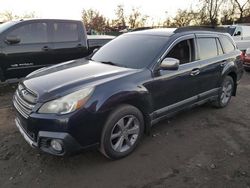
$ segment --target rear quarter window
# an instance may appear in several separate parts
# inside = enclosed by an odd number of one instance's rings
[[[224,36],[220,36],[220,40],[225,53],[229,53],[235,50],[235,46],[234,45],[228,37]]]
[[[197,40],[199,51],[199,55],[201,60],[212,58],[217,56],[218,53],[217,48],[216,39],[211,37],[212,38],[198,38]]]
[[[53,42],[73,42],[78,41],[79,37],[78,30],[78,24],[76,23],[58,22],[57,22],[53,24],[53,31],[54,35],[53,38]]]

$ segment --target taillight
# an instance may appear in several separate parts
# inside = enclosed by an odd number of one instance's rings
[[[242,51],[240,56],[241,60],[243,60],[244,62],[245,57],[245,53],[246,52]]]

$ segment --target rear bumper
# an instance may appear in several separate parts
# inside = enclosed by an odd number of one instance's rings
[[[244,61],[243,66],[244,68],[248,70],[250,70],[250,63],[245,63]]]

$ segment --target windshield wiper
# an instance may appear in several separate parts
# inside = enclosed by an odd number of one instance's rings
[[[100,63],[111,65],[118,66],[120,66],[110,61],[100,61]]]
[[[129,68],[123,65],[118,64],[111,61],[97,61],[92,59],[90,60],[94,61],[104,64],[111,65],[115,66]]]

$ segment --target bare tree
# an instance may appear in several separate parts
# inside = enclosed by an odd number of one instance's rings
[[[228,2],[224,4],[223,5],[221,9],[221,24],[225,25],[229,25],[234,23],[237,19],[236,12],[237,8],[235,3],[233,3],[233,0],[228,0]]]
[[[179,27],[188,26],[193,24],[195,19],[197,19],[197,13],[192,10],[186,10],[188,9],[182,10],[180,8],[177,12],[176,16],[174,17],[171,25],[175,27]]]
[[[171,27],[172,26],[172,22],[170,18],[168,16],[163,23],[164,24],[159,23],[161,24],[158,24],[158,26],[163,25],[163,27]]]
[[[24,19],[35,18],[36,16],[35,12],[26,13],[22,15],[16,15],[12,12],[10,11],[6,11],[2,13],[0,13],[0,20],[4,22],[5,22],[13,20]]]
[[[133,8],[131,14],[129,16],[128,21],[130,28],[134,28],[141,27],[145,26],[145,24],[149,16],[145,15],[142,15],[142,14],[138,8]]]
[[[0,13],[0,18],[3,22],[10,21],[15,19],[15,15],[13,15],[13,13],[8,11],[4,11],[6,12]]]
[[[246,0],[245,2],[241,2],[238,0],[231,0],[231,1],[235,8],[237,8],[237,9],[239,12],[239,17],[238,22],[242,22],[243,17],[246,16],[245,13],[250,10],[248,8],[248,7],[246,6],[250,4],[250,0]]]
[[[200,0],[200,1],[202,4],[201,13],[205,13],[206,16],[207,14],[208,20],[204,19],[203,21],[205,25],[206,24],[217,25],[218,23],[219,18],[218,20],[218,18],[220,10],[222,4],[225,3],[226,0]]]
[[[99,11],[91,9],[87,9],[89,10],[83,10],[82,13],[82,19],[88,31],[89,30],[94,30],[101,33],[104,32],[107,25],[107,20],[104,16],[99,13]]]
[[[122,5],[118,5],[116,10],[115,11],[116,19],[112,21],[112,25],[121,29],[125,29],[126,27],[126,20],[124,6]]]
[[[130,26],[130,28],[133,28],[138,27],[139,18],[141,15],[141,14],[138,9],[133,8],[132,11],[133,12],[129,15],[129,19],[128,22]]]

